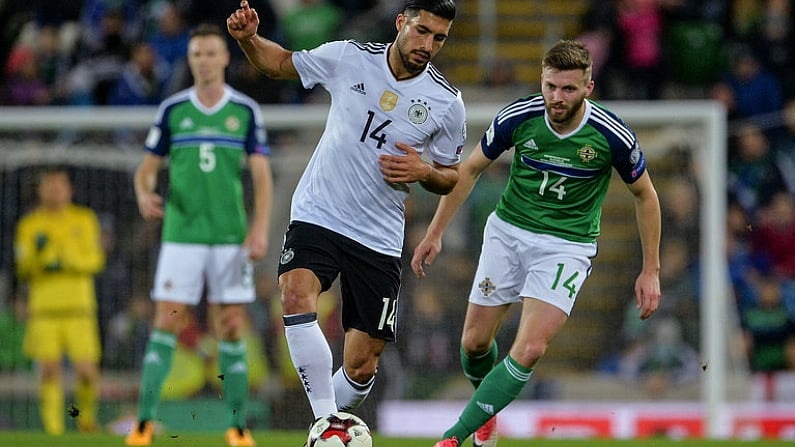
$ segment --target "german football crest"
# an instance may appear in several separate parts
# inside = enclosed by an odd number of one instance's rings
[[[289,263],[294,257],[294,252],[292,248],[288,248],[281,253],[280,260],[279,259],[280,264],[284,265]]]
[[[412,105],[408,109],[408,118],[411,123],[419,125],[422,124],[427,120],[429,113],[429,109],[426,101],[411,99]]]

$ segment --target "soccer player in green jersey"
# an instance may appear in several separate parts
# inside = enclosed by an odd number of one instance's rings
[[[564,327],[581,287],[591,271],[591,259],[596,255],[602,205],[613,169],[621,176],[635,200],[635,214],[642,246],[643,267],[633,286],[640,319],[649,318],[657,309],[660,297],[659,270],[660,207],[657,194],[646,168],[646,162],[635,134],[620,118],[588,98],[593,90],[591,55],[582,43],[566,39],[553,46],[542,59],[541,93],[521,98],[501,109],[477,146],[461,166],[459,180],[452,192],[441,199],[424,239],[417,245],[410,265],[417,276],[424,277],[423,264],[429,265],[441,250],[443,233],[454,215],[471,192],[481,173],[505,151],[514,150],[507,186],[485,226],[482,249],[471,291],[461,339],[461,361],[465,374],[477,389],[454,425],[447,430],[435,447],[456,447],[472,434],[474,446],[496,446],[496,414],[514,400],[531,377],[533,369],[555,335]],[[499,363],[495,336],[508,309],[513,302],[522,302],[521,321],[508,355]]]
[[[145,143],[146,153],[135,174],[135,191],[141,215],[147,219],[163,219],[162,240],[152,294],[155,305],[154,325],[145,353],[139,400],[138,422],[126,438],[127,445],[150,445],[162,387],[171,367],[177,336],[182,327],[188,307],[198,305],[206,284],[210,324],[213,333],[219,340],[219,363],[224,401],[228,403],[230,420],[225,439],[230,446],[253,446],[254,441],[245,425],[248,396],[248,369],[244,336],[246,305],[255,299],[252,261],[266,255],[272,196],[272,179],[269,161],[270,151],[258,103],[225,84],[225,72],[230,56],[222,29],[214,25],[200,25],[193,30],[188,46],[188,61],[194,80],[193,86],[168,98],[161,104]],[[253,185],[253,215],[249,221],[246,216],[242,181],[243,159],[247,159]],[[169,193],[166,202],[156,191],[158,170],[167,157],[169,161]]]

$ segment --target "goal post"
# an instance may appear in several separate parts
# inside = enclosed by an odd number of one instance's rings
[[[701,210],[701,311],[702,353],[705,375],[702,381],[702,389],[706,418],[706,431],[710,438],[723,438],[729,435],[723,410],[726,399],[726,378],[727,371],[726,330],[728,294],[725,251],[727,185],[727,114],[724,106],[715,101],[657,101],[620,103],[611,105],[612,110],[632,126],[638,124],[660,124],[664,123],[693,125],[703,133],[698,145],[695,149],[700,171],[698,176],[702,193]]]

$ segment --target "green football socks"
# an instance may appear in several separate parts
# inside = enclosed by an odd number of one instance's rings
[[[223,396],[231,411],[230,427],[246,428],[246,408],[249,394],[248,365],[245,340],[237,341],[223,341],[219,343],[219,366],[221,373]]]
[[[139,408],[138,415],[139,421],[150,421],[156,418],[163,384],[171,369],[176,343],[176,338],[175,334],[155,329],[151,334],[147,346],[144,358],[139,399]]]
[[[443,438],[455,436],[460,442],[467,438],[486,422],[509,404],[517,397],[532,375],[532,368],[526,368],[520,365],[507,355],[504,360],[495,366],[485,377],[464,409],[455,425],[445,432]]]
[[[491,345],[489,350],[484,354],[474,357],[467,356],[462,347],[460,350],[460,359],[462,368],[465,375],[475,388],[478,388],[484,377],[489,373],[496,363],[498,354],[498,347],[495,339]]]

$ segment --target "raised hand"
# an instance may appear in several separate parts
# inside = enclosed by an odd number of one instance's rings
[[[247,0],[240,1],[240,7],[227,18],[227,28],[230,35],[236,40],[244,40],[256,35],[259,23],[258,15],[255,9],[250,8]]]

